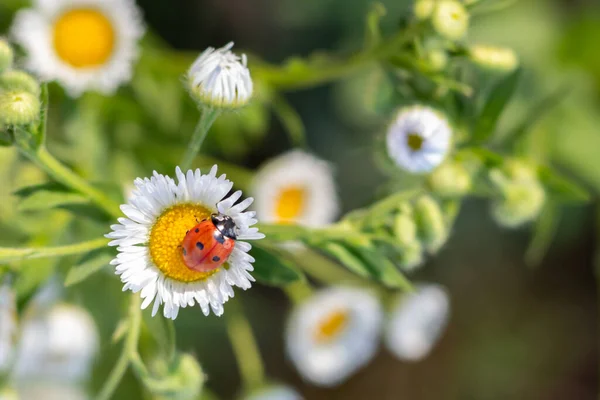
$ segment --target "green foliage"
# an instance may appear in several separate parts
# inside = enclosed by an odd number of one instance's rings
[[[282,256],[281,252],[273,248],[264,248],[259,245],[254,244],[250,254],[255,258],[253,276],[261,283],[274,286],[284,286],[299,280],[305,279],[304,277],[296,268],[292,263],[288,261]]]

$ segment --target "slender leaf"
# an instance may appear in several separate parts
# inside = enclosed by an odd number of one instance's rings
[[[331,257],[335,259],[351,271],[362,277],[369,277],[373,275],[365,266],[361,260],[345,247],[341,244],[333,242],[327,242],[318,248]]]
[[[65,192],[38,191],[23,199],[19,204],[17,208],[21,211],[35,211],[46,210],[62,206],[76,204],[84,204],[88,203],[87,198],[78,194]]]
[[[503,79],[494,86],[475,123],[473,134],[473,141],[476,143],[484,143],[489,139],[495,131],[498,121],[516,89],[521,75],[521,70],[519,68]]]
[[[366,17],[365,32],[365,48],[369,49],[379,44],[381,40],[381,36],[380,21],[382,17],[386,15],[386,10],[385,6],[381,3],[374,3],[371,8]]]
[[[527,265],[533,268],[538,266],[547,252],[556,233],[560,211],[555,202],[551,200],[548,200],[535,224],[533,230],[533,235],[531,239],[525,255],[525,261]]]
[[[40,191],[51,192],[70,193],[69,189],[58,183],[53,182],[44,183],[28,186],[23,187],[15,191],[13,194],[19,197],[24,198],[32,195]]]
[[[304,279],[303,275],[286,259],[274,249],[267,250],[253,244],[250,254],[255,258],[253,276],[260,282],[267,285],[278,286],[284,286],[299,280]]]
[[[113,257],[113,255],[105,249],[99,249],[84,255],[69,271],[65,279],[65,286],[70,286],[82,282],[90,276],[109,264]]]
[[[539,178],[551,196],[557,201],[563,203],[579,203],[589,201],[590,195],[588,191],[577,183],[572,180],[545,166],[541,166],[538,170],[538,174]]]

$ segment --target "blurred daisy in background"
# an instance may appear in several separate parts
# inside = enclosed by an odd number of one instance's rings
[[[450,309],[450,303],[448,295],[445,289],[439,285],[433,284],[418,285],[415,292],[401,295],[391,311],[390,319],[385,334],[385,342],[388,349],[400,359],[406,361],[417,361],[425,358],[436,344],[443,333],[448,321]]]
[[[431,108],[420,106],[414,106],[401,109],[387,130],[386,142],[388,155],[399,167],[413,173],[426,173],[431,171],[444,161],[449,150],[452,135],[452,131],[447,120]]]
[[[291,315],[287,328],[285,340],[287,353],[302,376],[308,381],[318,386],[329,387],[339,384],[369,362],[377,351],[382,317],[382,312],[378,299],[368,291],[362,289],[337,287],[322,290],[295,309]]]
[[[47,381],[72,384],[84,383],[90,376],[93,363],[99,348],[99,336],[93,320],[87,311],[79,307],[65,304],[57,304],[46,310],[30,313],[22,320],[21,331],[12,377],[17,387],[30,387],[32,383]]]
[[[298,224],[316,227],[326,225],[332,222],[336,219],[339,209],[338,199],[332,169],[328,163],[310,154],[298,150],[294,150],[274,158],[261,167],[255,176],[252,188],[252,194],[255,199],[254,208],[262,222],[289,224]]]
[[[133,64],[138,54],[138,42],[144,33],[144,27],[140,11],[133,0],[35,0],[32,8],[19,11],[15,17],[11,31],[13,37],[26,51],[27,57],[25,66],[44,80],[56,80],[66,89],[71,96],[78,96],[88,90],[98,91],[108,94],[113,93],[121,84],[131,79]]]
[[[111,226],[112,232],[105,236],[113,239],[108,245],[117,246],[119,253],[112,262],[125,285],[124,290],[140,291],[143,299],[142,308],[146,308],[154,301],[152,315],[156,314],[161,304],[164,304],[163,315],[168,318],[175,319],[180,309],[198,303],[206,316],[212,310],[217,315],[223,314],[223,304],[234,295],[233,287],[237,286],[245,290],[251,287],[254,258],[247,253],[252,246],[244,240],[260,239],[265,237],[252,227],[256,222],[255,212],[243,212],[254,201],[250,197],[236,204],[243,192],[239,191],[224,199],[234,184],[223,175],[216,177],[218,167],[214,166],[208,174],[201,174],[200,170],[188,170],[186,174],[176,168],[177,182],[168,176],[156,173],[150,178],[139,178],[134,181],[136,187],[132,192],[127,204],[120,207],[128,218],[119,218],[119,223]],[[235,246],[226,263],[210,271],[202,272],[191,269],[183,262],[181,244],[189,229],[215,213],[224,214],[232,218],[237,228]]]
[[[17,332],[17,319],[15,294],[11,287],[5,283],[0,286],[0,376],[4,374],[10,367],[12,363]]]
[[[69,385],[56,382],[30,382],[32,383],[18,387],[18,398],[22,400],[36,400],[40,399],[47,400],[87,400],[91,398],[82,387],[75,385]],[[4,400],[1,396],[0,400]]]
[[[295,389],[288,386],[282,385],[274,385],[272,386],[268,386],[251,393],[249,396],[244,397],[244,400],[302,400],[303,398]]]

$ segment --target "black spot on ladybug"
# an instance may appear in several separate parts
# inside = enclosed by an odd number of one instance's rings
[[[189,232],[189,231],[188,229],[186,232],[186,236]]]
[[[219,231],[215,231],[213,235],[216,241],[220,244],[224,244],[225,240],[225,238],[221,232]]]
[[[196,228],[195,231],[195,233],[199,233],[199,228]]]
[[[215,262],[216,262],[220,261],[220,257],[216,256],[215,256],[211,259]]]
[[[185,257],[187,254],[187,252],[185,248],[182,248],[182,252]]]
[[[196,246],[199,250],[203,250],[204,249],[204,245],[200,242],[196,242]]]

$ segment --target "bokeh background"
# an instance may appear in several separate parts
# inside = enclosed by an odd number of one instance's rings
[[[263,355],[269,378],[296,386],[306,399],[409,399],[413,400],[596,399],[598,391],[598,304],[594,270],[598,225],[594,205],[562,209],[556,235],[541,264],[534,268],[523,262],[531,232],[526,228],[513,232],[498,227],[491,219],[486,200],[470,200],[464,205],[450,240],[443,250],[412,277],[416,280],[433,281],[447,286],[451,295],[452,314],[446,335],[426,360],[412,364],[399,362],[382,348],[372,364],[337,389],[320,389],[304,384],[284,356],[282,334],[290,303],[280,290],[260,286],[239,296],[243,299]],[[501,11],[473,19],[467,40],[514,47],[526,71],[518,95],[502,122],[508,126],[522,116],[527,106],[558,88],[567,87],[564,100],[536,125],[533,136],[536,152],[597,193],[600,189],[600,3],[594,0],[521,0]],[[191,57],[208,46],[220,46],[234,39],[236,46],[275,64],[292,55],[305,56],[316,50],[350,51],[361,46],[364,18],[370,4],[368,0],[170,0],[138,0],[156,42],[163,42]],[[112,124],[111,111],[85,118],[104,118],[102,128],[82,138],[75,127],[69,132],[54,132],[50,145],[57,154],[90,178],[110,170],[124,182],[148,170],[170,171],[192,129],[195,115],[185,94],[175,94],[179,109],[173,111],[167,85],[181,85],[171,77],[185,70],[174,60],[174,64],[144,67],[133,86],[135,91],[158,91],[164,102],[149,103],[163,118],[162,125],[136,119]],[[305,122],[310,149],[335,165],[344,211],[371,203],[385,179],[373,159],[373,143],[387,122],[373,113],[364,94],[370,83],[368,69],[337,83],[286,94]],[[221,319],[183,311],[176,322],[179,349],[195,353],[208,376],[207,387],[224,399],[236,397],[240,379]],[[291,147],[283,128],[268,110],[258,109],[245,119],[221,122],[210,137],[209,154],[251,168]],[[71,288],[66,295],[90,309],[102,330],[102,356],[95,370],[94,387],[99,387],[117,356],[118,346],[111,346],[109,339],[122,307],[120,298],[107,297],[106,293],[119,293],[120,283],[108,273]],[[390,31],[410,9],[409,1],[387,0],[384,27]],[[0,29],[6,31],[19,0],[0,0]],[[139,393],[138,383],[129,372],[115,398],[135,398]],[[3,243],[18,242],[24,237],[3,219]],[[96,158],[78,160],[72,145],[92,147]],[[19,169],[11,172],[20,179],[41,180],[45,177]],[[5,214],[14,200],[6,191],[10,183],[4,182],[2,204]],[[97,151],[114,145],[120,150],[106,161]],[[74,106],[56,90],[59,107],[67,108]],[[52,269],[42,260],[27,268]],[[188,116],[181,125],[175,113]],[[152,87],[152,78],[164,86]],[[18,282],[33,287],[37,282]],[[161,150],[167,157],[154,157]],[[35,280],[45,279],[41,271]]]

